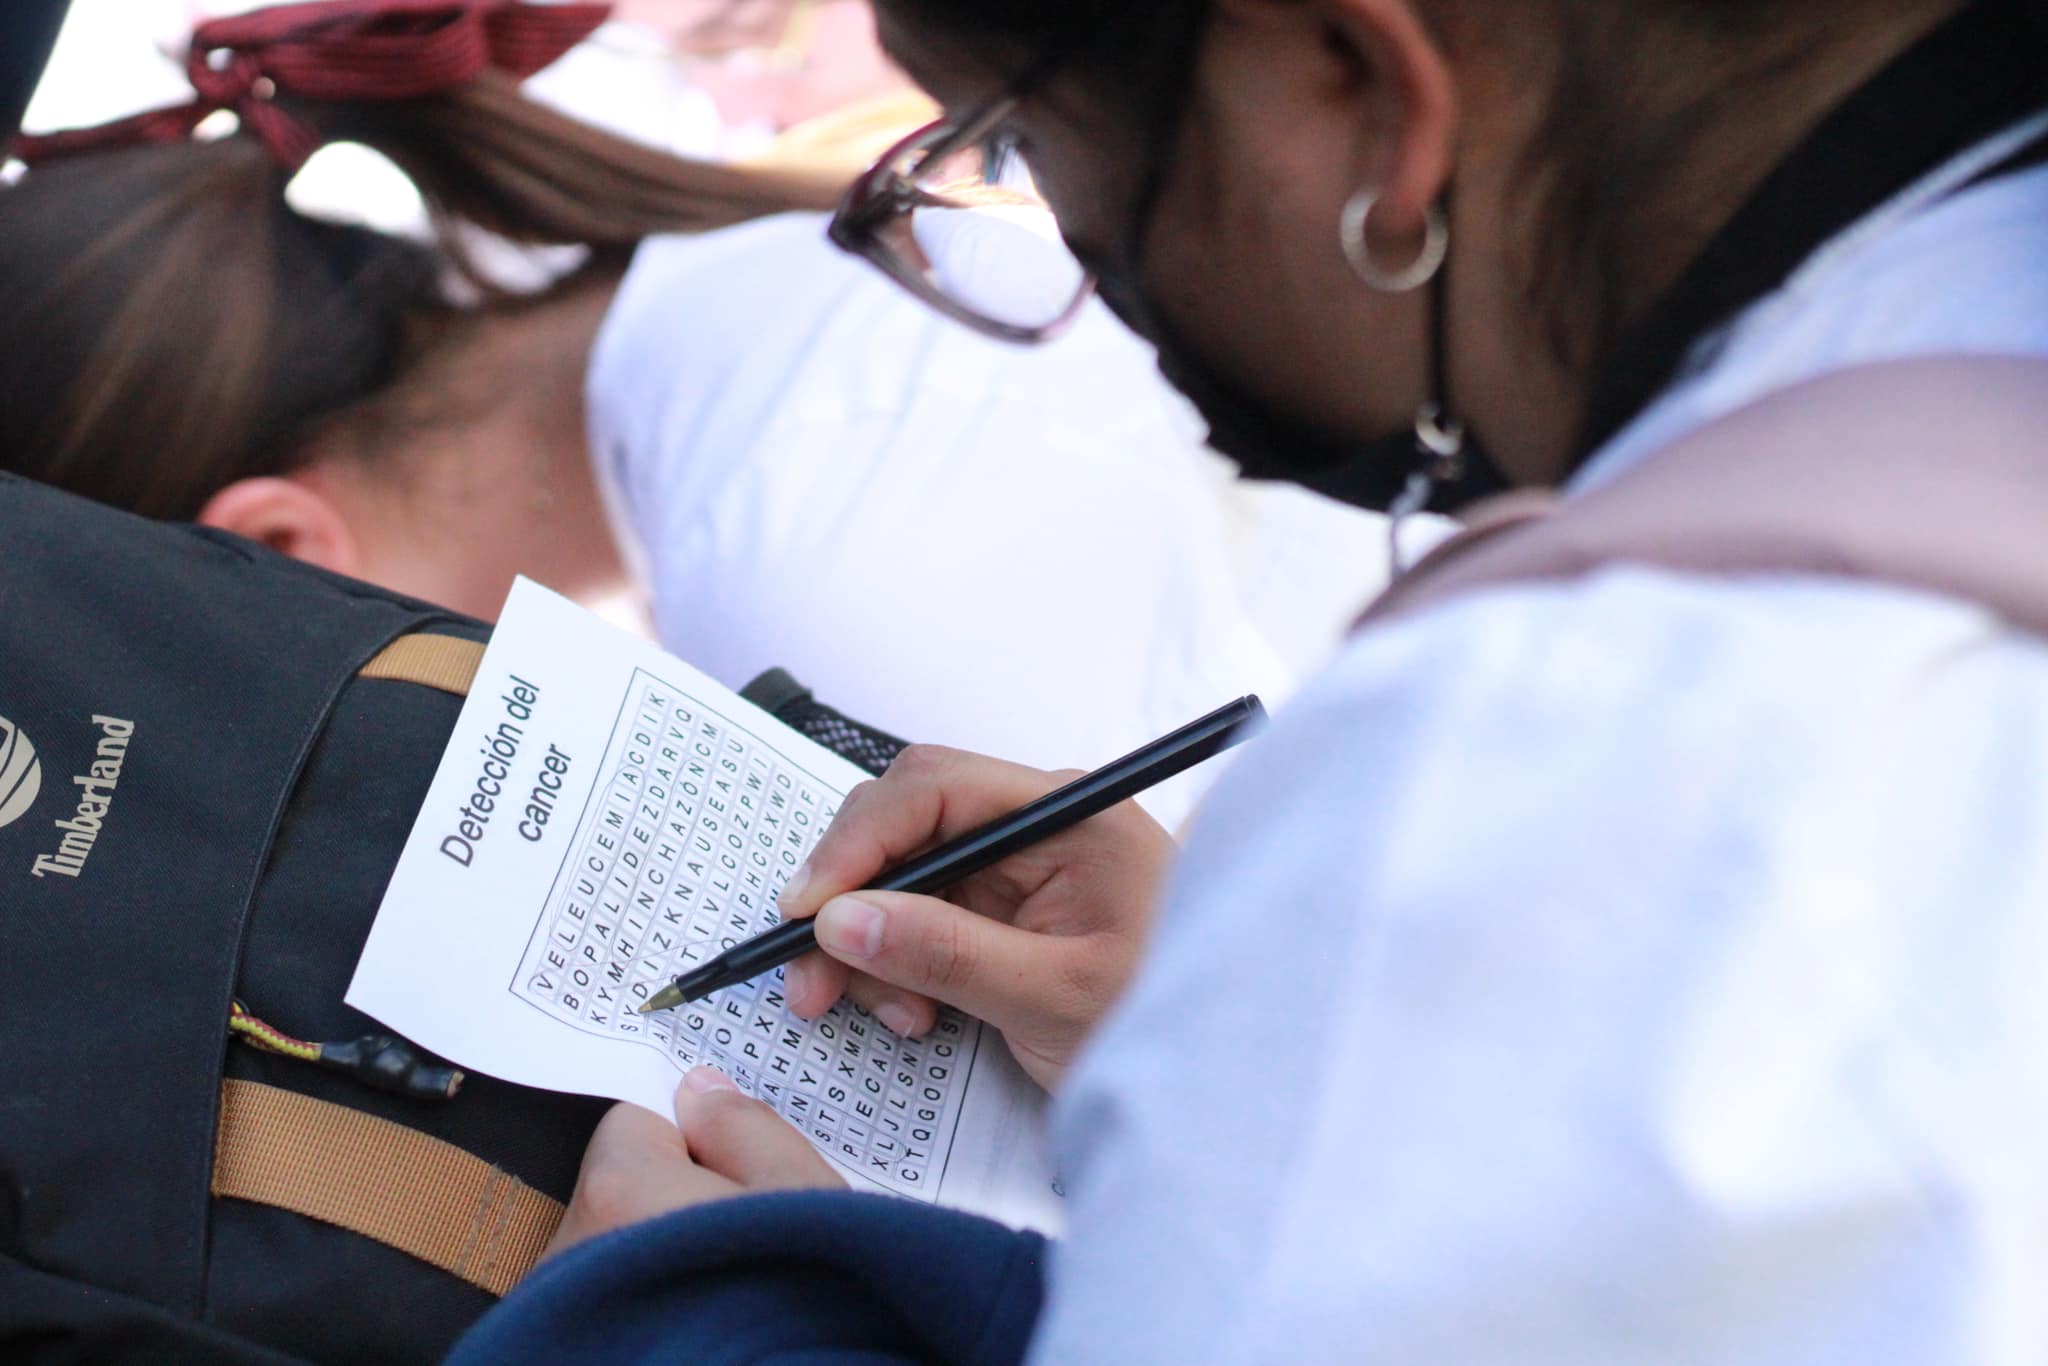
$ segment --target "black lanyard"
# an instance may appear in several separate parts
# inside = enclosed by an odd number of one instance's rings
[[[1829,114],[1769,175],[1639,324],[1628,331],[1603,369],[1576,448],[1575,467],[1627,425],[1678,377],[1695,344],[1786,281],[1811,254],[1833,237],[1960,153],[2048,106],[2048,7],[2037,0],[1978,0],[1908,49]],[[2048,158],[2048,140],[2037,139],[1971,183],[2017,172]]]

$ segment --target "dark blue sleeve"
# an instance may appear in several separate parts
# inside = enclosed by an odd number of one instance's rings
[[[735,1363],[914,1362],[1011,1363],[1022,1358],[1041,1302],[1044,1239],[976,1217],[890,1197],[839,1192],[790,1192],[740,1198],[687,1210],[594,1239],[541,1267],[472,1328],[449,1357],[450,1366],[495,1366],[528,1362],[564,1366],[634,1366],[638,1363]]]

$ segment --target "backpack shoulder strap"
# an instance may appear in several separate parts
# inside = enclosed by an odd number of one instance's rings
[[[564,1216],[561,1203],[461,1148],[398,1123],[282,1088],[230,1077],[223,1082],[211,1188],[214,1195],[268,1205],[340,1227],[411,1255],[500,1297],[533,1267]],[[362,666],[359,677],[402,682],[466,697],[485,651],[484,642],[416,631],[399,636]]]
[[[486,651],[486,643],[460,637],[418,632],[399,636],[362,666],[359,677],[407,682],[466,697]]]
[[[270,1205],[334,1225],[391,1246],[501,1297],[533,1267],[564,1217],[561,1203],[459,1147],[397,1123],[278,1087],[232,1078],[224,1082],[211,1188],[213,1195]]]
[[[1869,579],[1977,602],[2019,627],[2048,636],[2048,359],[1958,357],[1894,362],[1840,372],[1777,394],[1677,442],[1640,466],[1568,501],[1520,492],[1476,507],[1467,529],[1424,558],[1370,607],[1360,626],[1401,616],[1467,592],[1519,582],[1568,580],[1609,564],[1639,564],[1708,574],[1797,573]]]

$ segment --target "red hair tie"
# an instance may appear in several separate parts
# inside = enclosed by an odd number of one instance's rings
[[[193,33],[185,64],[196,97],[184,105],[150,111],[94,127],[15,137],[9,153],[29,164],[82,152],[175,141],[189,136],[200,122],[218,110],[231,110],[288,172],[296,171],[321,144],[318,134],[271,102],[277,93],[330,102],[406,101],[445,92],[493,68],[523,79],[551,64],[596,29],[610,13],[608,4],[533,4],[518,0],[319,0],[264,9],[201,24]]]

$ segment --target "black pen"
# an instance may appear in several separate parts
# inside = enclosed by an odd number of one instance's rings
[[[1010,813],[914,858],[870,885],[870,890],[934,893],[1022,849],[1050,837],[1229,748],[1250,733],[1247,723],[1264,718],[1264,711],[1256,696],[1245,696]],[[638,1008],[640,1014],[671,1008],[771,971],[816,947],[813,919],[787,921],[684,973]]]

